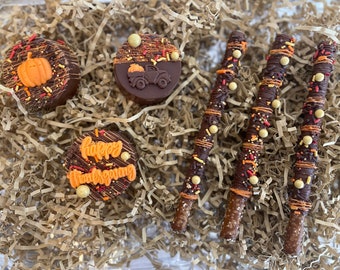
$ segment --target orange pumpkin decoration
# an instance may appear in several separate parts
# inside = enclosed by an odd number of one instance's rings
[[[39,86],[47,82],[48,80],[52,78],[52,69],[50,64],[47,59],[43,58],[32,58],[32,52],[28,52],[27,56],[27,60],[18,66],[17,71],[20,81],[27,87],[32,87]]]

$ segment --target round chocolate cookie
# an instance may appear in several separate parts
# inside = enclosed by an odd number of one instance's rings
[[[95,200],[102,200],[106,201],[119,195],[136,179],[136,168],[137,156],[136,149],[130,141],[120,133],[111,131],[100,130],[96,130],[81,136],[72,144],[67,153],[64,165],[67,170],[67,176],[72,187],[75,188],[78,196],[83,198],[88,196]]]
[[[29,112],[44,111],[49,111],[60,105],[66,104],[66,100],[74,96],[78,88],[80,80],[80,71],[79,64],[75,55],[62,41],[54,41],[45,39],[34,34],[30,37],[22,40],[11,48],[6,54],[2,67],[1,81],[6,87],[14,89],[15,93]]]
[[[95,200],[102,200],[106,201],[119,195],[136,179],[136,168],[137,156],[136,149],[129,140],[120,133],[111,131],[99,130],[84,134],[75,141],[69,149],[67,153],[64,165],[67,170],[67,176],[72,187],[75,188],[78,196],[83,198],[88,196]]]
[[[159,103],[168,97],[174,90],[179,80],[181,70],[180,51],[165,38],[155,34],[132,34],[118,51],[114,63],[114,69],[116,81],[122,92],[129,98],[142,105],[149,105]]]

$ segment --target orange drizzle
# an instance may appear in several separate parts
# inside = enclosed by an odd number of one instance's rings
[[[205,148],[211,148],[213,145],[213,143],[210,143],[210,142],[198,139],[197,139],[194,141],[195,145]]]
[[[129,181],[133,182],[136,178],[136,167],[132,164],[130,164],[125,167],[121,167],[108,170],[102,170],[95,168],[89,173],[84,173],[78,170],[72,170],[68,172],[67,177],[70,181],[70,183],[73,188],[77,188],[79,185],[87,183],[98,184],[109,186],[112,180],[117,180],[123,177],[127,177]]]
[[[291,210],[296,210],[309,211],[310,208],[311,210],[312,204],[308,202],[307,202],[294,199],[290,199],[289,201],[289,205]]]
[[[291,46],[288,50],[286,49],[274,49],[270,50],[269,54],[271,55],[276,54],[281,54],[285,55],[289,57],[292,57],[293,53],[294,55],[294,50]]]
[[[235,76],[235,72],[233,70],[229,69],[220,69],[215,72],[219,75],[220,75],[228,73],[230,73],[234,76]]]
[[[207,110],[206,108],[205,114],[210,115],[214,115],[221,116],[221,112],[220,111],[208,108]]]
[[[181,192],[180,195],[181,197],[186,199],[193,200],[197,200],[198,199],[198,195],[191,195]]]
[[[244,190],[234,188],[230,188],[230,191],[234,192],[236,194],[246,198],[250,198],[252,194],[252,192]]]
[[[83,139],[83,140],[80,146],[80,150],[82,157],[87,161],[89,156],[93,157],[97,160],[101,160],[103,157],[108,160],[110,155],[114,158],[119,156],[122,150],[123,144],[121,141],[106,143],[101,141],[97,142],[92,142],[92,137],[88,136]]]

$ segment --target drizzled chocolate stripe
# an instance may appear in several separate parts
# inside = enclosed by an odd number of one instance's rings
[[[336,44],[332,42],[321,42],[318,47],[313,58],[313,74],[308,89],[308,95],[303,106],[303,123],[300,129],[301,133],[296,148],[295,163],[293,167],[294,173],[289,189],[289,204],[291,211],[290,217],[285,236],[284,251],[288,254],[295,255],[300,253],[302,243],[304,219],[311,207],[311,203],[309,202],[309,198],[311,191],[311,185],[315,177],[315,173],[317,168],[318,154],[318,143],[321,130],[322,120],[324,113],[324,107],[329,79],[332,72],[335,60]]]
[[[221,232],[221,237],[231,240],[236,239],[243,210],[249,197],[252,195],[253,186],[257,184],[259,180],[257,175],[259,158],[263,148],[263,139],[267,137],[268,133],[267,129],[270,125],[269,120],[274,110],[280,106],[279,95],[279,91],[286,73],[287,68],[294,51],[294,38],[290,37],[286,35],[280,34],[276,38],[269,53],[267,60],[267,65],[262,73],[263,77],[259,89],[257,100],[251,111],[250,119],[245,137],[243,141],[242,149],[239,154],[234,176],[228,197],[226,212]]]
[[[195,200],[197,200],[201,187],[201,181],[205,173],[205,167],[210,151],[214,144],[213,137],[218,132],[221,116],[226,104],[226,99],[230,90],[236,90],[237,84],[233,81],[239,70],[241,56],[245,53],[246,47],[246,42],[244,33],[237,31],[231,33],[228,41],[226,51],[220,68],[217,72],[217,76],[214,87],[211,92],[210,99],[203,117],[200,129],[196,137],[194,149],[189,167],[184,181],[182,190],[180,194],[179,203],[172,225],[172,229],[177,232],[182,232],[186,230],[191,208]]]

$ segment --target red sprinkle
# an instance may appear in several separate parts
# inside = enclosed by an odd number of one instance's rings
[[[105,130],[100,130],[99,133],[100,135],[104,135],[105,134]]]
[[[222,81],[222,85],[225,86],[226,84],[226,79],[223,79]]]
[[[28,45],[27,44],[26,51],[28,51],[32,48],[30,47],[32,46]]]
[[[251,170],[247,170],[248,177],[255,175],[254,174]]]
[[[29,43],[34,40],[37,36],[37,34],[33,34],[28,40],[28,44]]]
[[[64,41],[59,39],[60,40],[57,40],[58,43],[64,45],[66,43]]]

